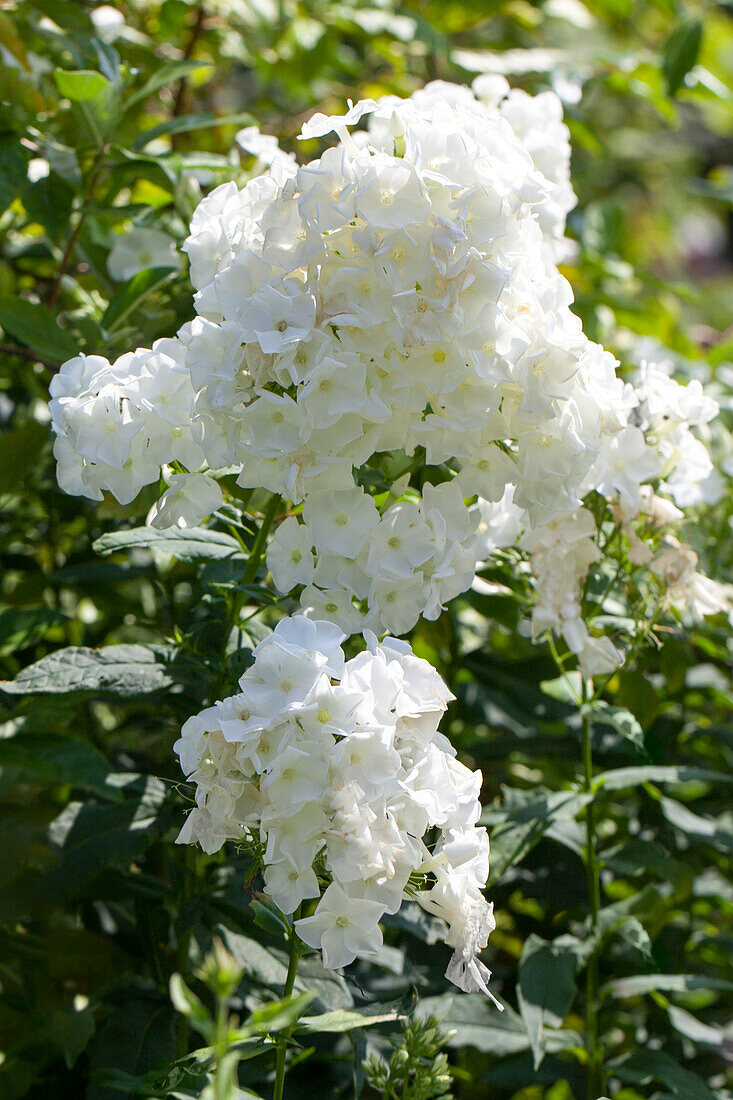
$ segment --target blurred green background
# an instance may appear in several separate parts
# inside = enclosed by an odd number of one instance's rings
[[[282,943],[245,890],[246,852],[208,857],[173,846],[190,795],[180,781],[171,749],[181,722],[204,702],[211,682],[231,686],[244,655],[226,649],[226,569],[143,549],[101,557],[91,546],[105,532],[144,523],[153,488],[127,507],[66,497],[56,488],[46,405],[48,381],[60,363],[80,350],[112,356],[172,333],[193,313],[186,269],[143,271],[125,283],[112,279],[106,261],[119,234],[134,226],[159,228],[180,244],[199,197],[222,180],[246,180],[254,165],[232,149],[235,132],[252,122],[304,157],[316,151],[295,137],[312,110],[340,110],[346,98],[409,93],[432,78],[468,83],[480,72],[498,72],[529,92],[551,87],[562,97],[573,146],[572,179],[580,203],[569,219],[578,254],[565,266],[587,334],[613,350],[626,370],[642,358],[671,359],[677,377],[700,377],[722,405],[709,441],[721,476],[687,533],[711,575],[731,580],[733,333],[733,4],[659,0],[360,3],[224,0],[115,3],[1,0],[0,5],[0,476],[0,658],[5,685],[0,698],[0,1091],[3,1100],[108,1100],[128,1096],[197,1096],[202,1084],[163,1079],[163,1069],[193,1043],[167,996],[171,972],[185,973],[219,934],[245,968],[235,1009],[282,990]],[[633,738],[601,725],[594,748],[600,768],[692,765],[717,772],[721,781],[654,782],[641,773],[600,796],[605,926],[602,1023],[612,1097],[699,1100],[732,1095],[730,993],[733,988],[733,818],[728,808],[733,752],[730,628],[722,616],[703,625],[671,627],[610,683],[607,701],[633,716]],[[556,799],[578,779],[578,715],[558,690],[549,654],[522,637],[520,601],[501,590],[461,597],[439,621],[418,626],[414,646],[438,666],[458,696],[446,729],[468,761],[483,768],[498,927],[487,954],[506,1013],[445,992],[446,949],[434,944],[430,922],[408,911],[390,923],[385,956],[356,966],[349,986],[310,966],[323,1005],[410,1002],[414,991],[456,1031],[450,1046],[457,1096],[560,1100],[584,1095],[583,993],[570,972],[571,1006],[558,1016],[549,1005],[540,1065],[534,1057],[515,991],[520,956],[529,936],[582,935],[586,906],[578,824]],[[136,686],[83,689],[21,671],[66,645],[147,647],[164,662],[141,672],[140,650],[124,651]],[[309,1039],[313,1049],[289,1080],[290,1096],[353,1096],[352,1062],[391,1041],[388,1029]],[[267,1096],[271,1058],[243,1063],[241,1082]],[[484,579],[514,586],[508,566],[497,563]]]

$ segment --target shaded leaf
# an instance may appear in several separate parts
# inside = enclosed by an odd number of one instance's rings
[[[190,132],[222,126],[247,126],[255,124],[255,120],[253,116],[245,111],[230,115],[217,116],[210,112],[182,115],[167,120],[141,133],[132,143],[130,147],[132,151],[140,151],[150,142],[160,137],[186,132]]]
[[[668,94],[672,97],[676,95],[683,83],[685,78],[697,62],[702,40],[703,26],[699,19],[691,19],[679,25],[672,33],[664,49],[663,62],[663,73]]]
[[[70,334],[60,328],[54,315],[46,306],[15,297],[2,296],[0,300],[0,325],[6,331],[43,357],[59,363],[74,356],[78,353],[77,343]]]
[[[628,998],[652,992],[692,992],[698,990],[710,990],[733,991],[733,982],[711,976],[688,974],[644,974],[618,979],[609,983],[604,990],[614,997]]]
[[[4,655],[33,645],[44,637],[48,631],[69,621],[68,617],[57,610],[45,607],[14,607],[0,610],[0,654]],[[2,447],[0,443],[0,478],[2,478]],[[37,448],[34,455],[37,461]]]
[[[733,1053],[733,1033],[730,1028],[725,1029],[708,1025],[690,1013],[685,1010],[670,1004],[667,1009],[670,1021],[675,1030],[680,1034],[694,1042],[708,1047],[719,1048],[726,1047],[729,1054]]]
[[[678,784],[695,781],[708,783],[721,782],[733,783],[733,776],[696,767],[684,766],[645,765],[611,770],[596,775],[592,786],[597,790],[601,789],[611,791],[627,789],[646,783],[674,783]]]
[[[202,528],[182,529],[175,527],[160,530],[150,527],[140,527],[106,534],[94,542],[93,549],[103,555],[125,550],[144,548],[161,550],[182,561],[189,561],[229,559],[242,556],[241,547],[235,538],[223,532]]]
[[[610,1064],[611,1072],[623,1081],[633,1084],[648,1085],[656,1080],[670,1090],[671,1094],[686,1100],[715,1100],[715,1095],[698,1075],[685,1069],[669,1055],[662,1051],[646,1048],[613,1060]]]
[[[10,694],[60,694],[84,691],[97,691],[127,697],[131,697],[169,688],[176,680],[169,661],[170,653],[163,647],[152,647],[136,644],[123,644],[97,649],[82,647],[69,647],[55,652],[22,670],[13,681],[0,681],[0,690]]]
[[[91,70],[70,71],[57,68],[54,72],[54,77],[60,93],[67,98],[76,102],[88,101],[93,99],[102,91],[110,87],[110,82],[102,73]]]
[[[145,297],[164,283],[173,279],[176,274],[175,269],[167,268],[152,268],[137,273],[131,280],[118,289],[109,302],[101,321],[102,327],[111,333],[140,303]]]
[[[72,787],[96,792],[111,801],[122,799],[120,791],[108,785],[107,779],[111,771],[110,765],[100,751],[86,742],[50,733],[30,733],[0,740],[0,767],[11,765],[23,771],[22,781],[39,783],[43,785],[68,784]]]
[[[644,732],[638,719],[626,708],[607,704],[601,702],[592,713],[592,719],[594,726],[610,726],[622,741],[628,742],[638,753],[645,754]]]
[[[58,243],[67,234],[75,192],[71,185],[53,171],[48,176],[26,185],[22,193],[22,203],[30,219],[39,223],[47,233],[51,242]],[[53,358],[60,362],[69,357],[65,355],[59,356]]]
[[[9,131],[0,134],[0,213],[3,213],[18,195],[26,180],[29,152],[20,144],[19,137],[15,132]]]
[[[546,1026],[559,1027],[570,1009],[576,993],[575,977],[577,964],[574,954],[560,945],[547,942],[532,933],[525,943],[519,963],[518,997],[521,1014],[526,1027],[534,1059],[535,1070],[541,1063],[546,1049],[544,1041],[543,1031]]]
[[[666,820],[689,836],[708,842],[720,851],[733,852],[733,831],[729,828],[722,827],[719,821],[696,814],[680,803],[664,796],[660,801],[660,806]]]
[[[19,428],[0,435],[0,492],[9,493],[16,493],[32,472],[38,469],[39,454],[50,437],[49,426],[31,422]],[[9,633],[11,628],[8,623]]]
[[[59,864],[48,872],[41,887],[43,896],[56,899],[82,897],[89,882],[108,866],[128,863],[141,855],[159,831],[158,817],[166,795],[165,784],[152,777],[146,777],[140,789],[121,803],[102,805],[94,803],[71,802],[48,828],[49,843],[59,852]]]
[[[125,112],[135,104],[148,98],[164,86],[184,79],[192,73],[202,68],[212,68],[209,62],[185,60],[171,62],[156,67],[155,71],[141,87],[126,98],[123,108]]]

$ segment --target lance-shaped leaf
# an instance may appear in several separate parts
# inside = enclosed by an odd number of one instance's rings
[[[525,944],[519,964],[518,996],[520,1009],[527,1031],[536,1069],[542,1063],[546,1050],[543,1032],[546,1027],[560,1027],[572,1004],[576,993],[575,978],[577,963],[574,953],[562,945],[550,943],[532,933]]]
[[[133,697],[167,689],[181,680],[174,670],[171,650],[162,646],[155,647],[136,644],[121,644],[98,649],[83,647],[69,647],[55,652],[22,670],[13,681],[0,681],[0,691],[13,695],[34,694],[63,694],[91,691],[125,697]]]
[[[182,529],[175,527],[160,530],[152,527],[139,527],[134,529],[113,532],[103,535],[94,542],[93,549],[101,555],[108,555],[118,551],[140,549],[154,549],[162,551],[182,561],[213,561],[243,557],[241,547],[237,540],[227,533],[203,528]]]

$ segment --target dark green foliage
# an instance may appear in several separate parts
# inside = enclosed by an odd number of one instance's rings
[[[467,761],[484,771],[484,818],[492,838],[491,891],[498,923],[485,956],[504,1014],[481,996],[448,992],[440,923],[411,904],[385,922],[385,947],[376,959],[333,974],[311,953],[301,958],[292,999],[282,1002],[290,929],[260,895],[259,852],[243,846],[209,856],[174,844],[192,798],[171,751],[184,719],[233,688],[255,645],[282,611],[260,571],[244,578],[268,497],[259,493],[218,513],[206,529],[164,533],[144,526],[153,489],[127,507],[67,497],[56,486],[44,406],[55,367],[78,352],[111,356],[171,334],[192,315],[186,270],[151,269],[115,284],[105,262],[119,232],[132,225],[161,228],[180,244],[197,201],[211,186],[247,175],[230,153],[235,130],[253,120],[290,150],[316,152],[295,138],[307,113],[371,94],[408,93],[428,79],[466,80],[492,66],[531,92],[581,76],[583,99],[566,102],[579,204],[570,221],[580,252],[566,268],[586,332],[630,364],[640,337],[672,349],[679,371],[708,379],[724,408],[714,447],[731,474],[731,252],[730,97],[733,32],[730,5],[684,6],[661,0],[572,3],[463,0],[255,4],[162,0],[115,4],[129,31],[108,42],[95,28],[88,0],[13,0],[0,5],[0,492],[0,1035],[2,1100],[124,1100],[131,1097],[200,1097],[218,1072],[239,1097],[271,1095],[277,1035],[288,1032],[288,1099],[364,1096],[571,1100],[585,1096],[588,961],[599,959],[599,1032],[612,1098],[726,1099],[730,1089],[733,915],[731,787],[733,752],[730,630],[723,615],[700,624],[634,622],[636,647],[628,668],[605,684],[592,718],[593,782],[583,787],[578,677],[561,676],[547,645],[532,646],[524,634],[528,593],[501,556],[481,576],[488,583],[415,631],[413,646],[440,669],[457,697],[443,726]],[[730,485],[684,532],[711,576],[732,579]],[[591,927],[584,867],[585,817],[592,804],[601,870],[599,920]],[[371,472],[377,489],[386,470],[408,470],[411,460],[394,452]],[[591,576],[588,600],[604,591],[609,577]],[[628,570],[620,585],[634,607],[635,581]],[[612,624],[626,612],[610,603],[602,610]]]

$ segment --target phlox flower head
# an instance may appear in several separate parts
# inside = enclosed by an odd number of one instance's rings
[[[195,787],[195,800],[178,841],[199,844],[209,853],[218,850],[226,840],[256,839],[264,852],[264,890],[285,913],[294,913],[305,902],[311,911],[294,921],[303,942],[322,951],[325,965],[336,969],[377,950],[382,944],[381,917],[398,910],[404,898],[412,896],[448,921],[448,941],[455,953],[448,975],[464,990],[486,989],[487,971],[478,958],[494,922],[482,892],[488,876],[488,838],[478,825],[481,776],[461,765],[437,724],[452,696],[435,670],[404,642],[391,639],[380,645],[373,634],[366,633],[367,649],[346,662],[341,646],[344,636],[331,622],[297,616],[283,620],[254,651],[254,662],[239,680],[240,692],[188,719],[175,746],[182,768]],[[424,840],[428,832],[438,837],[432,853]]]

